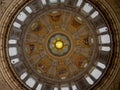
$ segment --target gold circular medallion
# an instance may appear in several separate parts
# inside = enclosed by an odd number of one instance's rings
[[[64,43],[61,41],[57,41],[55,44],[56,48],[59,49],[60,49],[64,47]]]

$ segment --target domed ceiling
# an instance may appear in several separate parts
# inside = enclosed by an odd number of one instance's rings
[[[6,38],[4,44],[6,46],[4,52],[6,56],[7,62],[11,71],[15,76],[18,80],[25,88],[35,90],[86,90],[94,87],[105,75],[110,66],[112,58],[112,55],[114,51],[114,37],[112,29],[110,24],[103,12],[98,7],[94,5],[94,2],[85,0],[31,0],[24,2],[22,8],[19,8],[19,11],[16,11],[13,18],[11,18],[9,25],[5,33]]]
[[[76,12],[72,12],[65,10],[59,10],[55,9],[57,10],[51,10],[50,12],[40,15],[36,16],[36,19],[31,22],[30,25],[23,36],[24,40],[23,47],[26,47],[24,51],[23,52],[28,62],[30,62],[31,67],[35,69],[38,73],[43,75],[49,78],[59,81],[62,79],[69,79],[81,72],[85,69],[91,60],[91,59],[93,55],[93,45],[91,41],[92,37],[92,31],[90,31],[88,26],[86,25],[85,21],[81,19],[81,17],[76,14],[74,13]]]

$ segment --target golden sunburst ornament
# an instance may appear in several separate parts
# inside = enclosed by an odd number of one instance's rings
[[[70,49],[71,44],[70,41],[66,35],[60,34],[56,34],[54,35],[49,39],[48,43],[49,47],[48,45],[49,50],[53,55],[58,56],[62,56],[68,53]]]
[[[57,41],[55,44],[56,48],[59,49],[63,48],[64,46],[63,42],[61,41]]]

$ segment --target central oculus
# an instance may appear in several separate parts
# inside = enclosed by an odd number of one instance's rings
[[[66,35],[62,34],[55,34],[53,35],[52,35],[48,41],[48,46],[49,50],[53,55],[58,56],[62,56],[66,55],[69,51],[71,47],[71,44],[69,39]]]

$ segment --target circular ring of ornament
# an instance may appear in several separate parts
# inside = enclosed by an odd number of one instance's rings
[[[111,48],[112,39],[110,34],[109,27],[103,17],[102,14],[89,3],[85,1],[81,0],[47,0],[49,1],[43,0],[35,0],[23,8],[18,14],[11,26],[11,29],[9,33],[8,44],[8,53],[12,67],[22,82],[30,88],[38,90],[58,90],[60,87],[60,90],[67,90],[86,89],[92,85],[100,79],[107,67],[107,63],[109,63],[109,55],[111,52]],[[82,86],[81,83],[85,83],[85,87]]]

